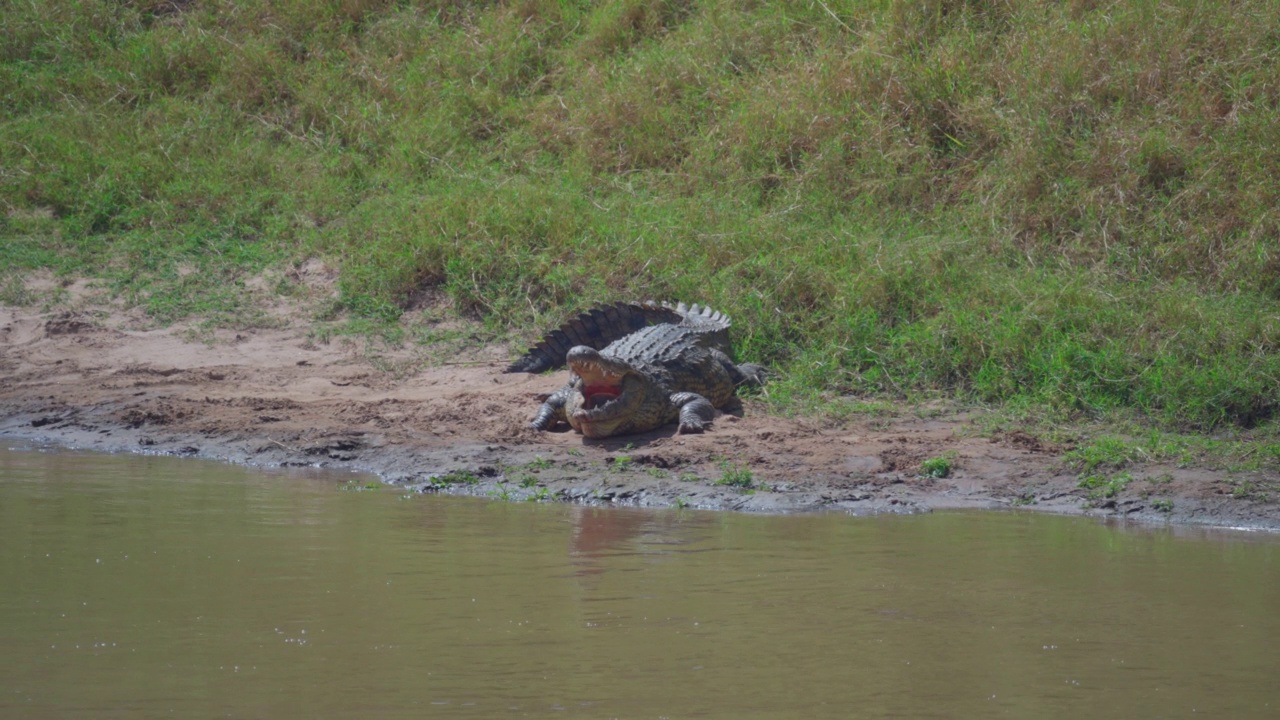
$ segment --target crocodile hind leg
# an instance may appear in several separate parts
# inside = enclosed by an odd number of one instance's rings
[[[571,386],[566,386],[549,397],[543,404],[535,417],[529,424],[530,428],[536,430],[547,430],[554,427],[560,422],[567,422],[565,407],[569,394],[572,390]]]
[[[681,392],[670,395],[670,402],[679,409],[679,424],[678,433],[702,433],[714,416],[715,409],[712,403],[700,394],[689,392]]]
[[[726,374],[734,387],[745,386],[760,387],[764,385],[768,375],[768,371],[764,366],[753,363],[734,363],[726,354],[714,348],[710,353]]]

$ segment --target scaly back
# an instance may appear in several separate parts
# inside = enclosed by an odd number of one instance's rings
[[[731,323],[728,317],[707,307],[682,303],[674,305],[649,301],[641,303],[617,303],[584,313],[551,332],[507,368],[505,372],[525,372],[534,373],[565,366],[567,351],[575,346],[584,345],[600,351],[611,343],[648,326],[666,323],[686,328],[700,336],[700,344],[710,347],[727,348],[727,332]]]

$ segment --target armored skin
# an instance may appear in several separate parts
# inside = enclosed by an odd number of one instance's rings
[[[649,431],[678,420],[680,433],[702,432],[719,409],[732,399],[737,386],[745,383],[758,384],[764,380],[764,368],[750,363],[736,364],[727,356],[729,318],[707,307],[650,303],[618,303],[583,314],[548,335],[508,368],[506,372],[536,372],[568,365],[572,373],[568,384],[548,398],[530,424],[532,429],[547,430],[564,421],[586,437],[598,438]]]

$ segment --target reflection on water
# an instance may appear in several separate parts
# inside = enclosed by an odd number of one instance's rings
[[[47,452],[24,448],[0,455],[0,717],[637,717],[1073,717],[1280,717],[1280,543],[1275,536],[1112,528],[1088,520],[1017,514],[942,514],[921,517],[755,516],[690,512],[647,512],[343,491],[345,477],[261,472],[186,460]]]

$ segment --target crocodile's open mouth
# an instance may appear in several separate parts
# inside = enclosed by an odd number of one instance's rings
[[[589,410],[602,409],[609,404],[617,400],[622,394],[621,384],[615,385],[611,384],[607,385],[596,384],[585,386],[582,391],[584,400],[583,408]]]
[[[567,353],[567,362],[577,379],[577,397],[569,401],[570,423],[575,429],[590,437],[602,437],[615,433],[617,423],[628,417],[638,395],[632,392],[641,381],[626,363],[601,354],[597,350],[584,346],[576,346]]]
[[[590,378],[583,380],[576,404],[572,397],[567,404],[570,411],[569,423],[573,428],[587,437],[605,437],[616,434],[623,429],[634,411],[635,399],[639,396],[634,392],[636,379],[629,375]]]

